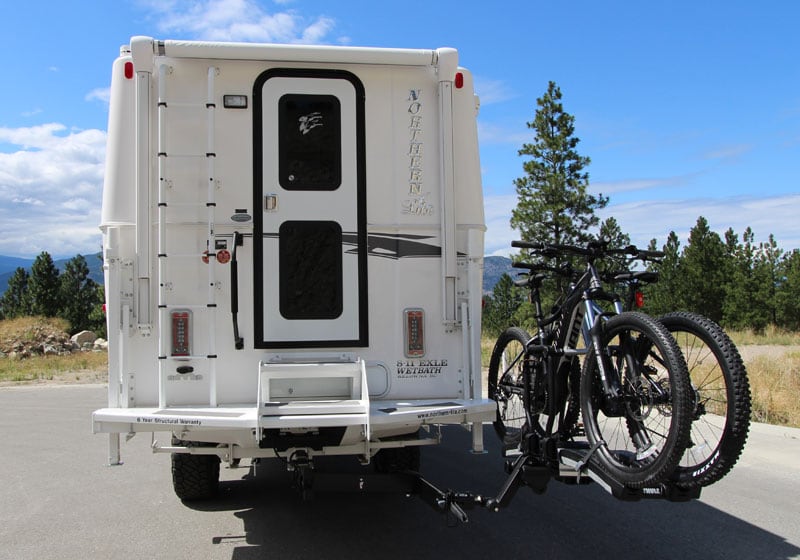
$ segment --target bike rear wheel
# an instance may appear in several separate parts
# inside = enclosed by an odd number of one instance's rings
[[[524,394],[526,359],[526,347],[531,338],[525,330],[517,327],[512,327],[505,330],[498,338],[491,354],[488,375],[488,397],[496,401],[497,405],[496,418],[493,424],[496,432],[505,445],[514,446],[519,444],[527,425]]]
[[[558,365],[558,393],[563,393],[558,397],[557,412],[551,421],[549,413],[551,396],[548,386],[542,357],[525,353],[528,344],[539,345],[539,336],[531,337],[524,329],[513,327],[503,332],[497,340],[490,359],[488,381],[488,396],[497,402],[497,411],[494,426],[498,435],[507,447],[517,446],[526,432],[532,431],[541,436],[557,432],[564,438],[573,437],[580,419],[579,387],[581,370],[578,358],[560,361]],[[525,387],[526,370],[530,378],[527,398]],[[528,418],[532,424],[529,429]]]
[[[664,481],[673,473],[686,447],[690,430],[692,405],[687,367],[675,341],[660,323],[642,313],[626,312],[610,318],[603,324],[601,338],[602,351],[608,359],[603,362],[610,370],[606,372],[608,378],[617,377],[619,385],[618,396],[608,397],[603,386],[598,354],[591,350],[586,357],[581,378],[581,404],[586,435],[594,451],[589,460],[620,482],[632,488],[638,488]]]
[[[749,429],[751,405],[749,384],[745,367],[736,347],[718,324],[698,314],[686,312],[675,312],[663,316],[658,319],[670,332],[677,342],[687,363],[694,396],[693,420],[690,433],[690,442],[672,478],[680,487],[689,488],[709,485],[723,478],[735,465],[744,447]]]

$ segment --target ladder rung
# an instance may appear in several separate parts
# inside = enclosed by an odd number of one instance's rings
[[[201,259],[204,257],[209,257],[209,254],[195,253],[184,254],[174,253],[169,253],[165,254],[159,254],[158,256],[159,258],[176,259],[195,259],[193,258]],[[212,254],[211,258],[214,258]]]
[[[159,105],[160,105],[167,109],[172,108],[196,108],[207,109],[207,102],[205,101],[192,102],[182,101],[174,101],[159,99],[158,101]]]
[[[205,152],[197,154],[185,154],[175,153],[159,152],[158,156],[162,157],[173,158],[202,158],[204,159],[208,157],[214,157]]]
[[[160,356],[159,359],[170,361],[174,361],[181,362],[191,360],[196,360],[215,359],[218,357],[215,355],[177,355],[175,356]]]
[[[214,303],[207,303],[205,304],[162,304],[157,307],[160,309],[193,309],[204,310],[209,309],[211,310],[216,309],[217,305]]]
[[[168,202],[159,202],[157,206],[168,208],[182,208],[186,207],[193,208],[193,207],[200,208],[215,207],[217,203],[213,201],[205,202]]]

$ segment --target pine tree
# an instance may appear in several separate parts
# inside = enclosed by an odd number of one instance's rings
[[[776,323],[781,327],[795,331],[800,329],[800,250],[795,249],[781,259],[775,299],[776,305]]]
[[[104,307],[105,297],[104,290],[104,286],[95,284],[95,303],[90,311],[88,319],[89,323],[87,329],[92,331],[99,337],[104,338],[108,338],[107,333],[107,322]]]
[[[574,117],[564,111],[561,101],[562,93],[556,84],[551,81],[545,94],[537,100],[538,109],[532,122],[527,123],[528,128],[535,132],[534,142],[524,144],[518,152],[520,156],[532,156],[522,164],[526,175],[514,181],[518,196],[518,206],[512,211],[511,226],[519,231],[522,239],[526,241],[570,244],[584,242],[589,239],[589,230],[600,223],[594,211],[604,208],[608,202],[608,198],[601,195],[597,197],[588,193],[588,173],[583,170],[590,164],[590,158],[579,155],[576,150],[579,140],[574,134]]]
[[[769,323],[773,324],[777,324],[777,304],[776,300],[777,292],[777,286],[780,280],[781,272],[781,262],[784,252],[778,247],[773,234],[770,234],[766,243],[761,243],[759,247],[759,257],[757,265],[763,279],[760,292]]]
[[[608,247],[613,248],[623,248],[631,244],[629,235],[623,232],[617,221],[614,217],[609,217],[600,224],[599,231],[599,237],[608,243]],[[617,272],[629,269],[629,262],[628,257],[621,255],[613,255],[607,257],[601,261],[596,263],[598,269],[601,273],[606,272]]]
[[[528,128],[534,131],[534,141],[523,145],[517,154],[532,157],[523,163],[524,176],[514,181],[518,197],[517,207],[513,209],[510,224],[519,231],[522,240],[531,242],[559,244],[583,244],[592,238],[590,230],[598,225],[599,219],[595,214],[596,210],[605,208],[609,198],[588,194],[588,173],[583,170],[590,164],[590,158],[579,155],[576,150],[579,140],[574,134],[574,117],[564,111],[560,88],[551,81],[545,94],[537,100],[537,109],[533,121],[527,123]],[[558,276],[551,281],[546,281],[542,288],[542,300],[547,308],[563,291],[565,280]],[[552,264],[559,267],[565,259],[556,258]],[[527,259],[523,250],[522,260]]]
[[[30,299],[30,314],[52,317],[57,315],[61,307],[61,303],[59,279],[59,271],[55,266],[51,256],[46,252],[42,252],[35,260],[32,266],[28,286],[28,295]]]
[[[683,291],[682,287],[680,243],[675,232],[671,231],[668,236],[667,241],[660,250],[666,253],[660,263],[651,263],[646,267],[650,270],[658,271],[660,280],[656,283],[644,287],[646,311],[652,315],[659,315],[668,312],[687,309],[682,295]],[[649,250],[657,250],[656,239],[650,241]]]
[[[738,243],[738,237],[730,229],[726,234],[726,249],[730,264],[728,269],[729,277],[725,285],[725,297],[723,303],[723,323],[726,327],[739,329],[750,328],[761,331],[771,320],[768,305],[770,274],[762,262],[762,249],[754,243],[754,232],[748,226],[742,236],[742,242]]]
[[[5,292],[0,299],[0,308],[2,311],[3,318],[8,319],[28,315],[30,310],[28,294],[28,288],[29,276],[27,272],[24,268],[18,267],[10,278]]]
[[[93,308],[97,306],[97,284],[89,276],[88,264],[82,255],[78,255],[67,262],[64,272],[60,276],[60,299],[62,303],[58,315],[67,320],[70,324],[73,333],[91,328],[90,318]]]
[[[701,215],[690,232],[688,243],[682,254],[680,263],[681,295],[687,309],[701,314],[717,322],[722,321],[726,281],[728,280],[729,262],[726,258],[726,247],[717,233],[710,230],[707,220]]]
[[[515,286],[511,277],[507,274],[503,274],[493,289],[492,295],[486,297],[482,317],[484,332],[495,336],[500,334],[506,328],[516,323],[513,316],[525,301],[525,297],[520,288]]]

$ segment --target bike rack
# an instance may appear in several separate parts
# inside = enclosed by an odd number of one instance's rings
[[[556,473],[549,467],[536,462],[530,455],[521,453],[506,461],[506,469],[510,474],[495,497],[489,497],[469,492],[443,491],[418,475],[418,495],[440,512],[453,515],[457,521],[468,522],[468,517],[465,510],[480,506],[496,513],[508,505],[521,486],[530,487],[536,494],[544,494],[549,481],[553,479],[566,484],[585,484],[593,481],[597,483],[612,496],[623,501],[638,501],[644,499],[659,499],[675,502],[686,502],[700,497],[701,488],[683,489],[670,481],[638,488],[631,488],[620,483],[588,462],[588,456],[592,453],[588,445],[577,444],[572,446],[558,449],[559,467]]]
[[[369,493],[403,493],[408,496],[415,495],[440,513],[452,516],[456,522],[466,523],[470,519],[465,511],[478,507],[497,513],[508,505],[521,487],[528,486],[535,494],[544,494],[551,479],[566,484],[587,484],[593,481],[615,498],[624,501],[637,501],[645,499],[659,499],[674,502],[685,502],[700,498],[701,488],[684,489],[671,482],[664,482],[639,488],[631,488],[620,483],[588,461],[594,450],[585,442],[572,442],[554,449],[558,460],[558,467],[551,467],[534,458],[529,452],[505,452],[505,466],[508,476],[495,496],[489,496],[467,491],[442,490],[417,472],[407,471],[387,474],[329,473],[313,473],[313,466],[310,459],[304,456],[295,458],[292,465],[295,476],[295,485],[304,499],[312,499],[314,490],[321,491]]]

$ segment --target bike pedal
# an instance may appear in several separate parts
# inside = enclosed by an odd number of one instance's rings
[[[502,456],[505,458],[516,459],[522,455],[522,451],[518,448],[510,448],[502,450]]]

